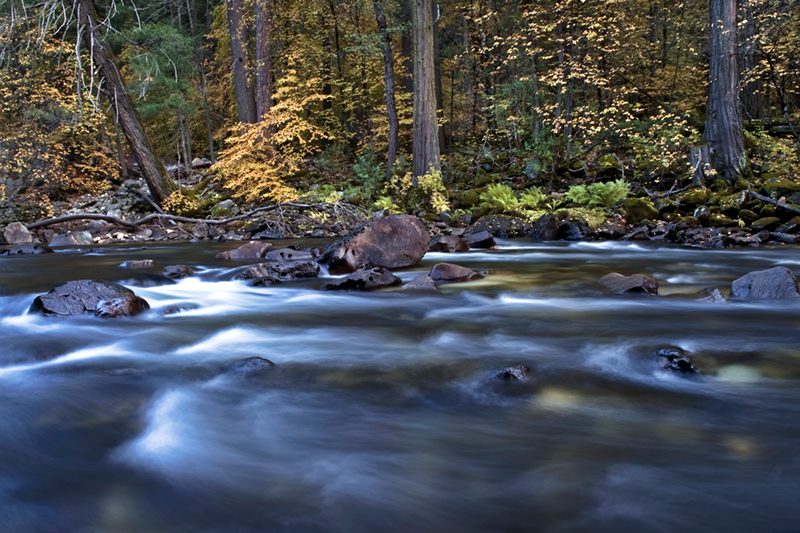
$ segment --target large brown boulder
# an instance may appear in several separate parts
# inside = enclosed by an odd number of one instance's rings
[[[370,222],[354,230],[348,235],[324,249],[319,261],[328,264],[331,273],[348,273],[363,268],[377,267],[391,269],[413,266],[419,262],[428,250],[430,237],[423,223],[415,217],[408,215],[390,215]]]
[[[31,307],[31,311],[53,316],[68,316],[79,315],[90,312],[106,317],[133,316],[149,309],[148,303],[143,299],[137,296],[129,289],[119,284],[98,280],[80,280],[68,282],[53,289],[46,294],[38,296],[34,301]]]
[[[477,233],[465,234],[463,237],[469,248],[488,249],[495,247],[496,243],[493,236],[488,231],[482,231]]]
[[[735,298],[761,300],[777,300],[796,299],[800,298],[798,290],[797,280],[793,272],[785,267],[779,266],[767,270],[751,272],[733,282],[730,297]]]
[[[618,273],[610,273],[600,279],[599,283],[608,289],[611,293],[619,294],[633,292],[642,292],[652,294],[657,294],[659,284],[656,280],[648,276],[635,275],[625,276]]]
[[[222,260],[243,260],[263,258],[267,253],[275,249],[274,244],[254,241],[251,241],[236,249],[220,253],[215,256],[215,259]]]
[[[12,245],[17,244],[31,243],[33,241],[33,237],[29,230],[24,225],[19,222],[12,222],[5,227],[3,231],[3,235],[7,243]]]

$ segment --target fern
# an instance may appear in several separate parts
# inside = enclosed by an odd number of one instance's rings
[[[512,212],[517,210],[519,206],[519,201],[510,187],[503,184],[498,183],[489,185],[486,191],[480,195],[480,200],[485,203],[488,207],[501,209],[504,212]]]
[[[588,186],[584,184],[571,186],[567,193],[567,197],[574,203],[581,206],[598,207],[609,209],[617,205],[627,197],[630,191],[629,184],[620,179],[613,182],[599,183],[595,183]]]
[[[575,185],[570,187],[566,195],[572,202],[578,205],[588,205],[591,200],[591,197],[589,193],[585,184]]]

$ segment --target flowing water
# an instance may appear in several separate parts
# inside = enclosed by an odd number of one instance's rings
[[[800,271],[800,248],[789,247],[718,251],[608,243],[540,244],[504,240],[498,249],[457,255],[429,254],[419,267],[398,273],[407,281],[443,260],[495,272],[482,280],[445,286],[439,295],[406,292],[340,293],[319,291],[325,278],[257,289],[231,279],[242,264],[220,264],[212,256],[234,244],[153,244],[0,259],[0,532],[482,532],[486,531],[799,532],[800,520],[800,303],[703,303],[696,292],[707,287],[729,288],[731,281],[749,271],[781,265]],[[119,281],[149,301],[153,310],[134,318],[107,320],[92,317],[52,318],[27,313],[34,297],[67,280],[91,278]],[[649,274],[660,281],[660,295],[606,296],[596,281],[610,271]],[[660,370],[652,351],[667,344],[691,351],[702,374],[689,378]],[[124,259],[147,259],[193,267],[199,275],[171,284],[158,284],[159,270],[118,269]],[[233,362],[254,356],[271,359],[277,366],[251,377],[225,370]],[[492,372],[518,363],[531,367],[530,382],[492,380]],[[164,315],[171,305],[183,310]]]

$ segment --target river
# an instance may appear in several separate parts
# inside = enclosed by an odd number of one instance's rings
[[[0,257],[0,532],[170,533],[175,532],[474,532],[497,531],[588,532],[799,532],[800,516],[800,303],[704,303],[696,293],[709,286],[729,290],[731,281],[750,271],[783,265],[800,272],[800,249],[793,247],[709,250],[624,243],[540,243],[507,239],[497,249],[458,254],[428,254],[418,267],[397,273],[408,281],[443,260],[494,273],[481,280],[443,286],[440,294],[403,292],[343,293],[320,291],[324,278],[258,289],[230,279],[243,263],[221,264],[213,255],[236,244],[159,244],[100,247],[88,253],[70,248],[51,255]],[[27,313],[34,297],[68,280],[96,278],[121,282],[149,301],[152,310],[135,318],[104,320],[96,317],[52,318]],[[660,282],[659,295],[605,296],[596,280],[611,271],[648,274]],[[651,353],[666,344],[692,351],[700,375],[684,376],[661,370]],[[154,259],[159,265],[188,264],[198,275],[172,284],[159,284],[159,270],[120,269],[117,265],[128,259]],[[227,370],[231,363],[254,355],[270,359],[277,366],[249,377]],[[520,363],[532,368],[529,382],[492,380],[492,372]],[[170,305],[182,310],[165,316]]]

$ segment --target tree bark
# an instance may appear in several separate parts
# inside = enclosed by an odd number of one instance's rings
[[[256,0],[256,38],[257,86],[257,118],[260,123],[272,107],[273,85],[272,36],[272,0]]]
[[[97,66],[101,80],[101,88],[110,100],[123,132],[127,139],[142,174],[155,201],[161,204],[176,187],[168,176],[161,160],[156,156],[155,151],[122,79],[109,47],[99,36],[97,17],[93,0],[73,0],[73,8],[78,24],[78,39],[82,37],[91,54],[93,62]]]
[[[391,41],[388,31],[382,0],[373,0],[373,5],[380,37],[383,56],[386,94],[387,114],[389,129],[387,156],[387,180],[391,179],[393,166],[397,156],[399,132],[399,121],[396,104],[395,95],[394,61],[391,46]]]
[[[415,178],[440,169],[440,153],[436,115],[435,75],[433,37],[433,24],[431,0],[411,0],[412,8],[413,58],[414,96],[413,121],[413,174]]]
[[[243,0],[226,0],[227,12],[232,53],[233,73],[239,121],[243,123],[255,123],[257,119],[254,91],[248,75],[248,65],[246,53],[247,33],[243,18]]]
[[[740,98],[738,64],[736,52],[736,41],[737,29],[736,24],[737,4],[736,0],[710,0],[710,37],[709,92],[704,140],[709,146],[711,164],[718,176],[729,182],[733,182],[745,171],[746,157],[744,147],[743,128]]]

